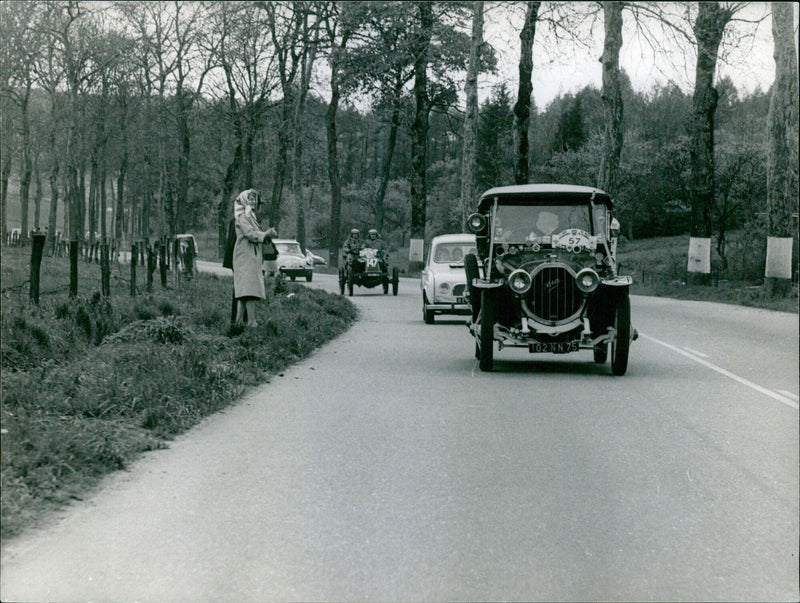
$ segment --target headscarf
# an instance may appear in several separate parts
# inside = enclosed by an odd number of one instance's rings
[[[237,218],[244,213],[254,218],[252,206],[247,204],[247,200],[257,200],[258,196],[258,192],[254,189],[248,189],[241,192],[237,197],[234,204],[234,217]]]

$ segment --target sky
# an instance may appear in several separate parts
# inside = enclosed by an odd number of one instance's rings
[[[533,94],[537,108],[541,111],[555,98],[562,94],[576,92],[587,85],[602,88],[602,73],[599,58],[602,53],[603,31],[601,19],[595,26],[594,35],[584,34],[582,39],[590,41],[590,48],[577,48],[561,44],[556,51],[545,27],[537,27],[534,50]],[[736,16],[753,21],[764,18],[760,25],[735,24],[736,28],[745,27],[756,33],[737,46],[728,45],[721,50],[722,60],[718,61],[716,78],[730,77],[741,94],[751,93],[757,89],[768,90],[774,79],[774,67],[771,22],[767,3],[753,3]],[[623,44],[620,54],[620,66],[630,76],[635,91],[644,92],[652,90],[655,85],[674,81],[684,92],[690,93],[694,85],[695,54],[693,48],[679,49],[674,46],[670,56],[655,55],[647,45],[641,43],[634,34],[632,15],[626,10],[623,14]],[[498,55],[500,67],[498,76],[481,75],[479,79],[479,95],[481,102],[490,95],[493,85],[504,80],[512,96],[516,94],[518,79],[517,67],[520,50],[519,32],[523,16],[522,12],[501,6],[488,10],[485,19],[484,39],[494,47]],[[795,3],[795,25],[799,5]]]

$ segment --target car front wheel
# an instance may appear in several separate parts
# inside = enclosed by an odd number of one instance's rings
[[[398,292],[399,276],[397,268],[393,268],[392,273],[392,292],[395,297]]]
[[[618,298],[616,305],[614,325],[615,331],[615,340],[611,347],[611,362],[612,372],[614,375],[621,376],[625,374],[627,369],[630,343],[631,337],[630,301],[629,297],[626,292]]]
[[[423,293],[423,316],[425,324],[434,324],[435,320],[433,311],[428,309],[428,302],[427,297],[425,293]]]

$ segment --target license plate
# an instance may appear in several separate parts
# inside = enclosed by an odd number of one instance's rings
[[[466,297],[457,297],[455,303],[458,304],[463,304],[467,303],[467,301]]]
[[[570,342],[537,342],[529,344],[529,351],[532,353],[563,353],[579,351],[579,341],[572,341]]]

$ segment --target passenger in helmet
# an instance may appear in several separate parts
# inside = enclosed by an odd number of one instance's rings
[[[360,231],[356,228],[351,229],[351,230],[348,238],[343,245],[342,250],[346,264],[349,265],[358,254],[363,247],[364,246],[360,236]]]

